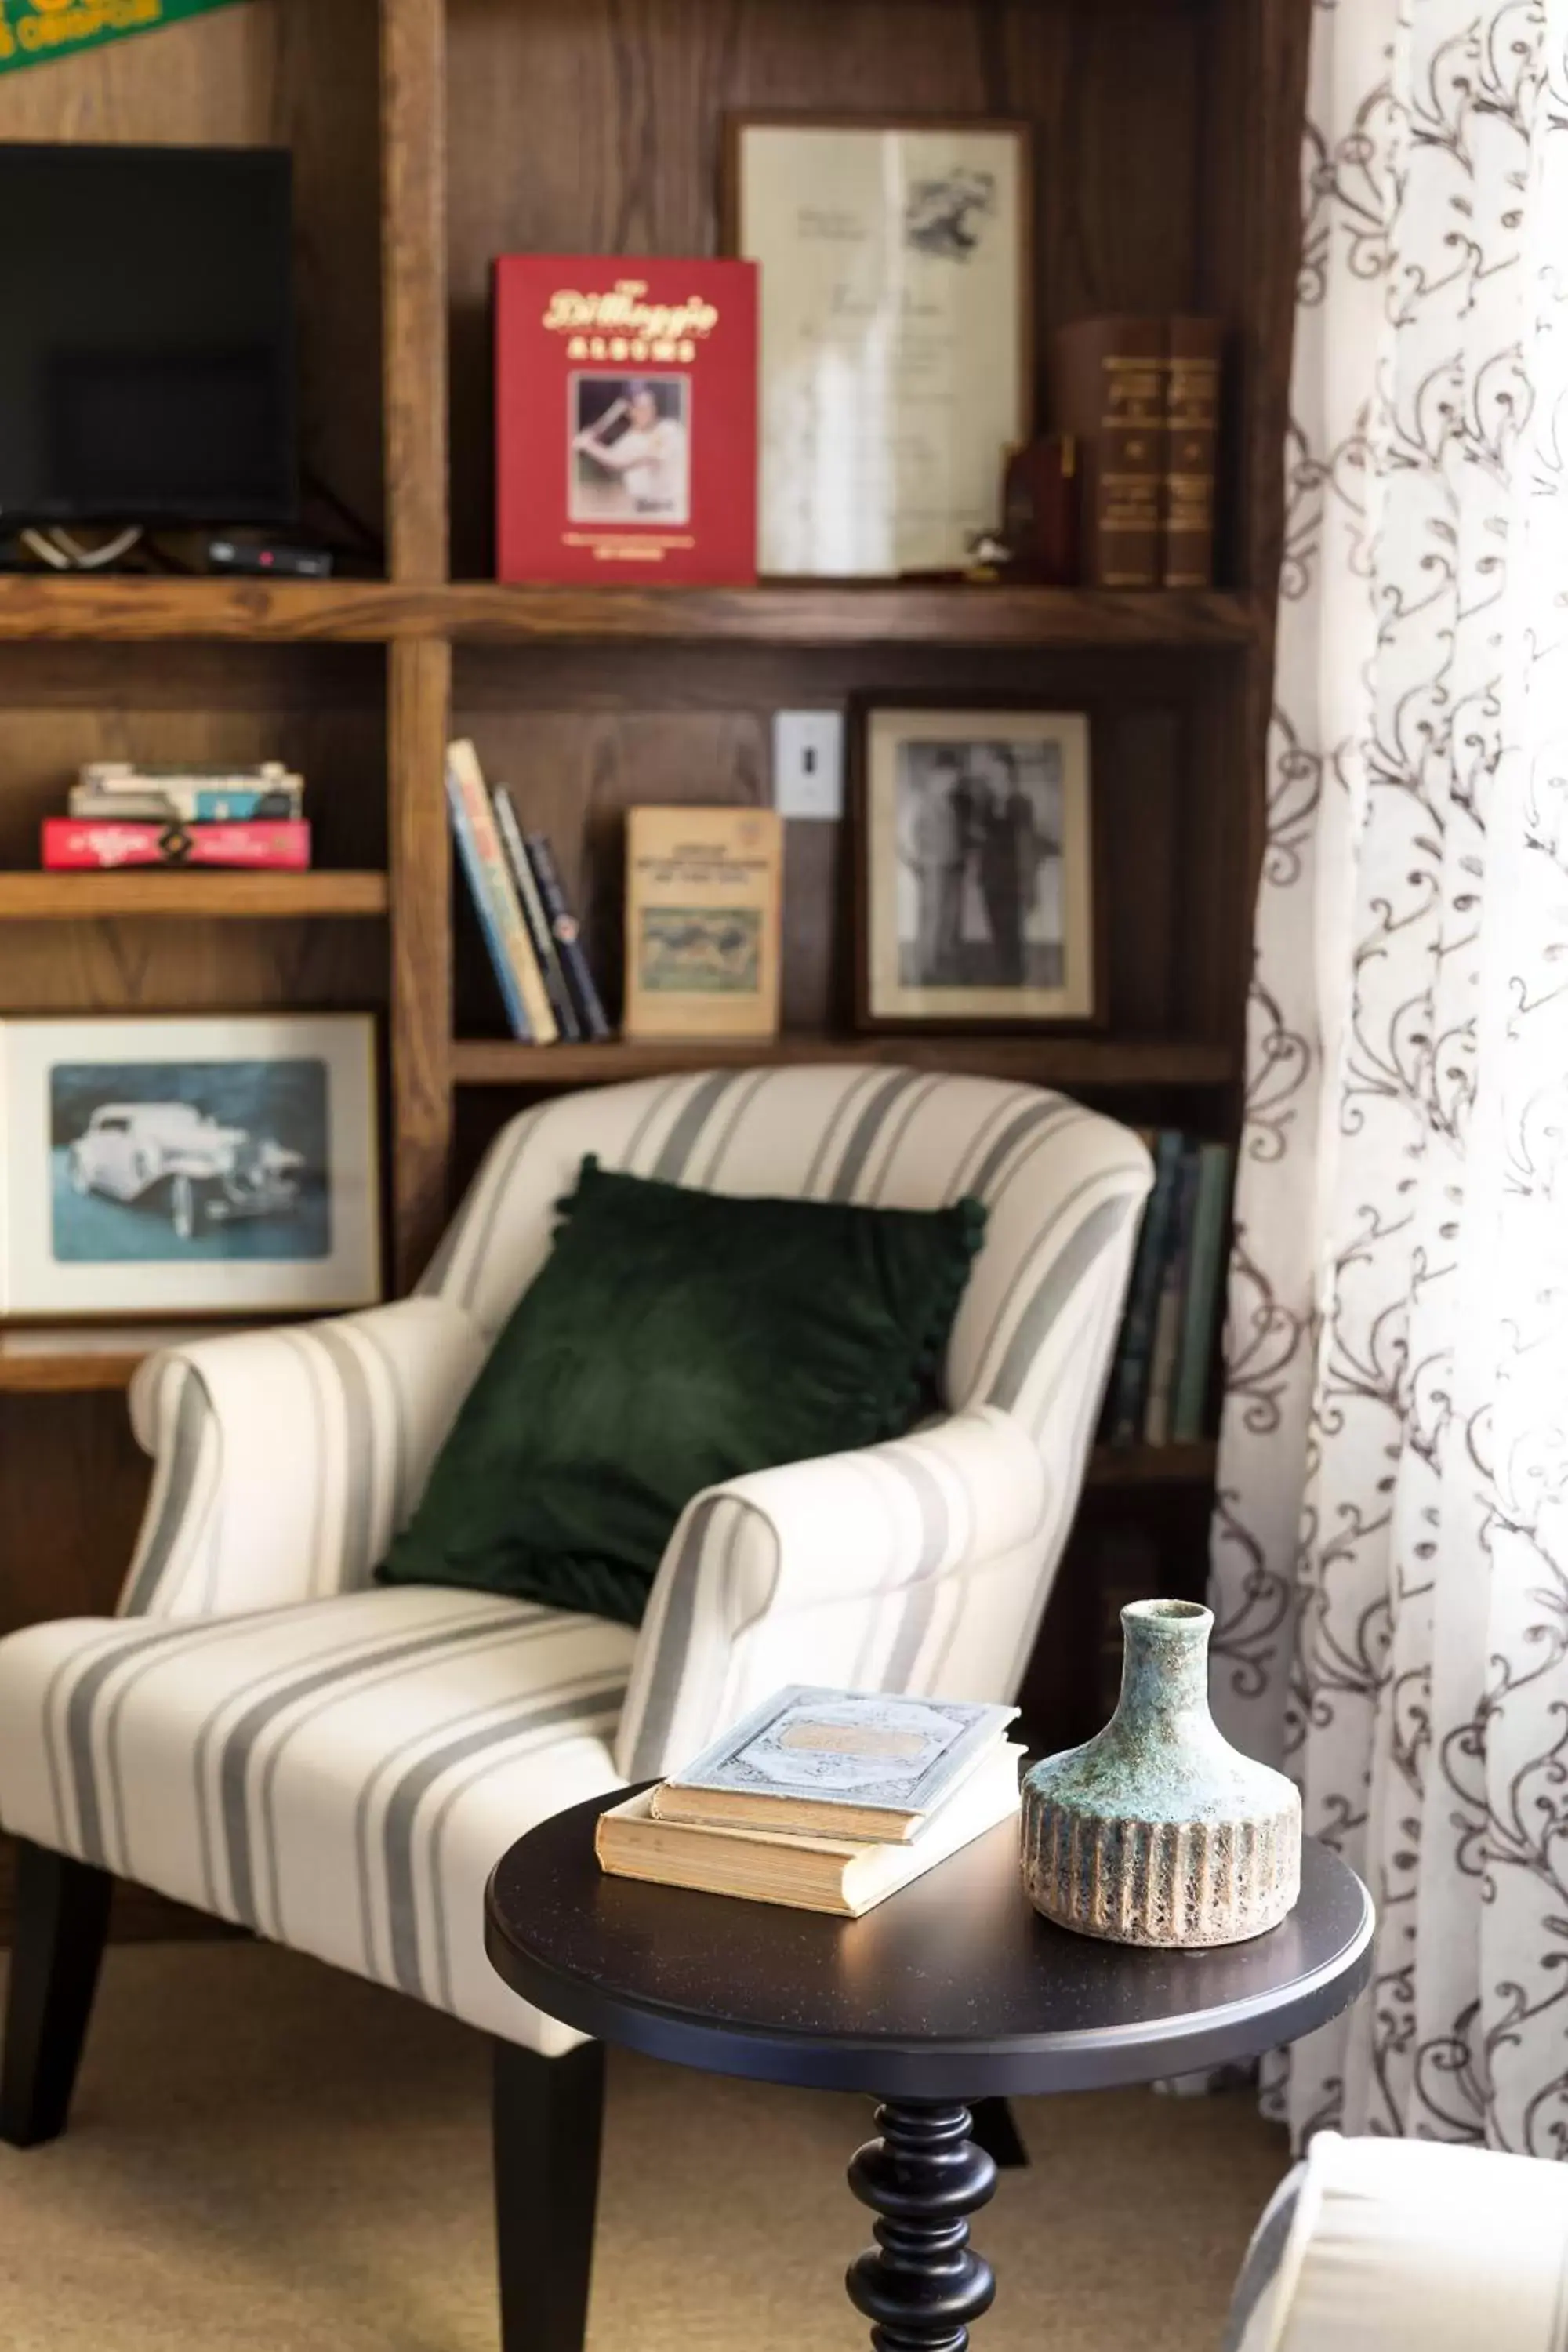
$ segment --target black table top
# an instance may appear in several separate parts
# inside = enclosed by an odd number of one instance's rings
[[[1127,2084],[1249,2057],[1298,2038],[1345,2008],[1371,1976],[1372,1901],[1354,1873],[1317,1840],[1304,1841],[1300,1903],[1281,1926],[1250,1942],[1198,1952],[1157,1952],[1080,1937],[1041,1919],[1026,1900],[1018,1869],[1016,1822],[1005,1822],[856,1921],[602,1874],[593,1847],[596,1815],[626,1794],[617,1790],[560,1813],[514,1843],[493,1872],[486,1901],[486,1950],[503,1980],[542,2011],[591,2035],[705,2071],[893,2097],[966,2100]]]

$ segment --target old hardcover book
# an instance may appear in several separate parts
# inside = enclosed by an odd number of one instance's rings
[[[303,785],[297,776],[277,786],[218,788],[185,782],[150,782],[142,789],[117,783],[109,788],[79,782],[68,790],[67,811],[72,818],[191,824],[300,821],[302,814]]]
[[[645,1790],[599,1816],[595,1846],[602,1869],[613,1874],[852,1917],[858,1916],[1018,1811],[1020,1745],[1005,1743],[987,1750],[967,1780],[908,1843],[857,1842],[809,1834],[779,1834],[661,1819],[653,1811],[654,1791]]]
[[[625,1034],[630,1037],[763,1036],[778,1030],[783,828],[775,811],[747,806],[643,807],[626,812]]]
[[[776,1692],[680,1772],[672,1775],[652,1793],[653,1818],[862,1841],[908,1843],[994,1747],[1019,1710],[1011,1706],[791,1685]]]
[[[50,817],[42,823],[41,863],[47,871],[154,866],[196,866],[266,871],[303,871],[310,864],[310,826],[303,821],[184,824]]]
[[[1058,428],[1073,436],[1080,457],[1080,565],[1084,584],[1115,588],[1151,588],[1162,584],[1163,563],[1162,517],[1166,438],[1166,322],[1163,320],[1116,315],[1076,321],[1058,330],[1055,346],[1055,410]]]
[[[582,1041],[583,1026],[562,965],[557,942],[547,915],[508,785],[496,784],[492,795],[496,824],[548,996],[562,1037],[570,1042]]]
[[[1189,1278],[1192,1230],[1198,1182],[1199,1156],[1196,1143],[1183,1144],[1163,1263],[1150,1347],[1148,1382],[1143,1412],[1143,1443],[1156,1447],[1171,1442],[1173,1403],[1181,1332]]]
[[[498,577],[521,582],[749,584],[756,572],[757,287],[755,265],[746,261],[528,254],[501,257],[494,265]]]
[[[471,842],[470,879],[477,870],[476,900],[482,893],[494,921],[485,925],[493,952],[497,940],[510,968],[532,1042],[542,1045],[557,1042],[559,1031],[497,824],[495,812],[474,745],[468,739],[457,739],[447,746],[448,776],[459,802],[466,831],[465,846]]]
[[[1203,1437],[1215,1324],[1225,1276],[1225,1247],[1231,1184],[1232,1155],[1228,1145],[1210,1141],[1200,1146],[1197,1197],[1194,1208],[1187,1292],[1184,1306],[1172,1418],[1172,1437],[1177,1443],[1197,1442]]]
[[[583,1029],[590,1041],[604,1041],[612,1033],[584,946],[578,919],[566,897],[551,843],[544,834],[531,831],[524,836],[524,845]]]
[[[1165,476],[1163,511],[1163,582],[1169,587],[1208,587],[1214,584],[1215,503],[1223,336],[1222,324],[1215,319],[1181,315],[1167,320],[1168,346],[1165,383]]]

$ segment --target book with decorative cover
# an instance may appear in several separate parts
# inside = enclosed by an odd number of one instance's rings
[[[1150,588],[1162,584],[1164,551],[1162,517],[1167,450],[1166,385],[1168,330],[1164,319],[1111,316],[1074,321],[1058,330],[1055,345],[1055,422],[1075,438],[1080,454],[1080,557],[1084,584],[1112,588]]]
[[[1020,1745],[1002,1741],[984,1749],[974,1768],[910,1840],[869,1842],[805,1832],[796,1834],[663,1819],[655,1809],[655,1791],[643,1790],[599,1816],[595,1849],[603,1870],[611,1874],[852,1917],[859,1916],[1018,1811]]]
[[[182,824],[178,822],[99,819],[47,818],[41,827],[41,860],[46,871],[153,866],[199,866],[275,871],[302,871],[310,864],[310,826],[303,821]]]
[[[563,969],[554,933],[549,920],[508,786],[502,782],[495,786],[492,796],[496,822],[542,980],[562,1037],[570,1042],[581,1042],[583,1027]]]
[[[776,811],[749,806],[630,808],[626,819],[626,979],[623,1030],[628,1037],[769,1036],[778,1028],[783,828]]]
[[[549,838],[541,832],[529,832],[524,837],[524,845],[582,1027],[590,1040],[600,1041],[610,1037],[610,1026],[583,943],[578,920],[568,900]]]
[[[653,1818],[898,1843],[908,1842],[995,1745],[1019,1710],[1007,1706],[790,1685],[775,1693],[652,1795]]]
[[[1204,588],[1214,585],[1215,482],[1223,332],[1219,320],[1179,314],[1167,320],[1165,473],[1163,515],[1163,583],[1168,587]]]
[[[500,257],[494,265],[498,577],[521,582],[749,584],[756,572],[757,268],[748,261],[531,254]]]
[[[461,841],[466,863],[493,959],[498,949],[510,967],[527,1027],[513,1032],[541,1045],[555,1043],[559,1032],[497,824],[495,812],[473,742],[462,737],[447,746],[448,782],[462,817]]]

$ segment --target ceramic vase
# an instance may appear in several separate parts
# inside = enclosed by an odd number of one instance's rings
[[[1286,1917],[1299,1894],[1301,1826],[1299,1792],[1283,1775],[1243,1755],[1226,1740],[1212,1719],[1207,1696],[1207,1651],[1213,1614],[1199,1603],[1145,1600],[1122,1608],[1123,1670],[1120,1702],[1112,1720],[1088,1744],[1042,1760],[1025,1776],[1022,1801],[1022,1866],[1029,1899],[1045,1916],[1078,1932],[1124,1943],[1177,1948],[1222,1945],[1259,1936]]]

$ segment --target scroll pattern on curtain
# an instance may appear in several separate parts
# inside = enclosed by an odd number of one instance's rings
[[[1319,2126],[1481,2142],[1550,2157],[1568,2155],[1568,0],[1318,0],[1304,156],[1305,232],[1287,460],[1288,530],[1248,1042],[1248,1089],[1227,1316],[1227,1379],[1212,1563],[1217,1713],[1231,1737],[1298,1777],[1309,1825],[1364,1873],[1380,1910],[1374,1985],[1349,2016],[1274,2062],[1265,2098],[1300,2137]]]

